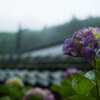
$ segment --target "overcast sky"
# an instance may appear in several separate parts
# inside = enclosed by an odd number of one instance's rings
[[[22,28],[28,28],[32,30],[42,29],[42,28],[46,26],[49,27],[60,24],[62,24],[71,20],[71,19],[74,14],[77,18],[82,19],[84,19],[88,17],[89,16],[100,16],[100,0],[0,0],[0,31],[16,31],[18,30],[18,26],[21,22]]]

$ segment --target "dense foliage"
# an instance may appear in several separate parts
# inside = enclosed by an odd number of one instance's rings
[[[89,100],[99,100],[99,95],[96,87],[95,86],[95,71],[93,70],[86,73],[85,73],[74,68],[68,68],[65,73],[65,74],[69,74],[69,75],[65,77],[65,78],[61,83],[60,85],[53,84],[50,89],[51,89],[52,92],[49,92],[51,91],[47,89],[43,89],[38,87],[27,86],[23,85],[23,86],[19,83],[23,82],[17,78],[17,79],[18,81],[15,80],[16,78],[13,78],[7,81],[9,81],[9,84],[0,85],[0,100],[23,100],[27,98],[29,99],[27,100],[86,100],[84,99]],[[47,99],[42,99],[43,96],[50,97]],[[100,61],[98,61],[97,64],[98,68],[100,65]],[[15,84],[15,81],[17,85],[13,85]],[[45,94],[46,92],[46,96]]]

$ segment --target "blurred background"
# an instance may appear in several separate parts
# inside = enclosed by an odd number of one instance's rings
[[[68,38],[72,37],[73,32],[74,32],[83,27],[89,27],[87,26],[96,27],[100,27],[100,0],[0,0],[0,84],[6,82],[4,81],[8,79],[16,76],[22,79],[22,80],[25,84],[29,84],[29,85],[46,87],[50,86],[51,83],[59,84],[63,78],[63,74],[67,67],[75,67],[82,70],[86,71],[90,69],[91,69],[91,65],[86,62],[83,58],[78,57],[76,58],[65,55],[62,52],[62,47],[65,39]]]

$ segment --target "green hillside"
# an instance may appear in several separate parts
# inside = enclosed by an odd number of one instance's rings
[[[20,46],[21,44],[20,52],[26,52],[31,50],[35,50],[40,48],[59,43],[63,43],[65,39],[71,37],[73,33],[74,32],[83,27],[89,27],[87,26],[97,27],[95,26],[100,27],[100,19],[99,17],[95,18],[91,17],[90,18],[83,20],[79,20],[75,18],[74,18],[69,22],[62,25],[55,26],[50,28],[45,28],[41,31],[37,31],[23,30],[21,36],[21,42]],[[0,52],[1,54],[10,53],[10,54],[15,52],[16,50],[16,34],[6,33],[0,33]]]
[[[10,33],[0,33],[0,52],[1,54],[8,53],[13,53],[15,50],[15,46],[16,34]]]

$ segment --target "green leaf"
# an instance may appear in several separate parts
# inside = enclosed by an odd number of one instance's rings
[[[67,79],[63,79],[65,80],[62,80],[61,84],[67,86],[71,86],[71,81]]]
[[[59,94],[60,94],[62,98],[65,98],[73,95],[74,94],[74,90],[70,87],[66,86],[61,86],[59,90]]]
[[[86,79],[86,76],[85,78],[84,73],[73,73],[70,75],[72,79],[77,79],[75,80],[79,81],[83,79]]]
[[[59,90],[60,86],[54,84],[51,86],[51,90],[58,92],[59,92]]]
[[[72,89],[75,89],[76,83],[77,85],[77,80],[73,79],[72,82]]]
[[[42,99],[37,96],[32,95],[27,99],[30,100],[44,100]]]
[[[76,95],[72,96],[64,100],[97,100],[95,99],[90,96],[79,95]]]
[[[33,89],[33,87],[31,86],[25,86],[21,88],[20,87],[20,91],[21,91],[24,96],[25,94],[28,90]]]
[[[4,95],[6,95],[14,99],[22,100],[22,96],[23,98],[21,91],[17,88],[12,87],[14,88],[12,88],[6,85],[0,85],[0,93]]]
[[[90,71],[85,74],[85,78],[86,77],[92,81],[94,82],[95,80],[95,71],[93,70]]]
[[[75,92],[72,88],[71,86],[62,86],[52,85],[51,88],[52,90],[60,94],[60,95],[63,99],[67,97],[72,96]]]
[[[73,85],[75,85],[75,88],[74,86],[76,94],[87,94],[95,85],[91,80],[86,77],[85,77],[83,73],[72,73],[71,76],[71,78],[76,80],[78,81],[74,84],[73,82]]]
[[[9,97],[7,96],[3,97],[0,97],[0,100],[13,100]]]
[[[86,94],[95,86],[93,82],[87,79],[84,79],[82,80],[75,85],[75,92],[78,94]]]
[[[95,87],[89,92],[89,96],[90,96],[96,99],[96,100],[100,100],[99,97],[99,95],[96,87]]]

